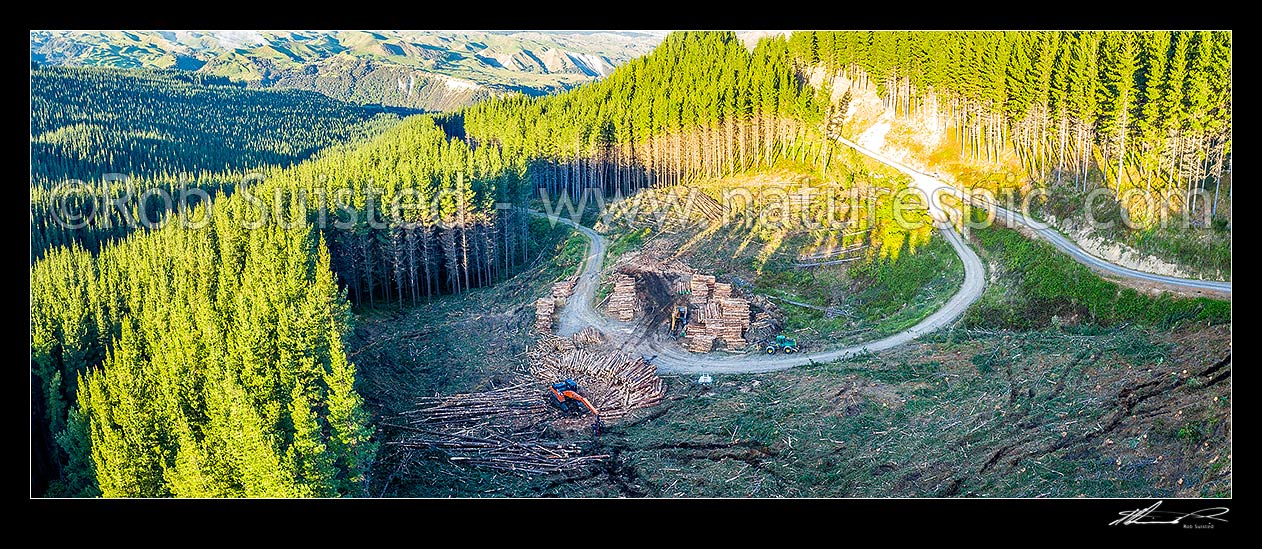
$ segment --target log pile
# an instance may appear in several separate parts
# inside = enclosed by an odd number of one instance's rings
[[[728,298],[720,301],[722,308],[721,324],[717,331],[717,337],[725,342],[728,349],[743,349],[747,343],[743,337],[744,331],[750,326],[750,309],[748,300],[734,298]]]
[[[564,280],[554,283],[552,290],[552,296],[554,299],[563,300],[567,298],[572,294],[577,281],[577,276],[572,276]]]
[[[684,344],[686,348],[689,352],[700,353],[707,353],[712,351],[716,340],[715,336],[707,333],[703,330],[697,330],[698,333],[691,334],[686,337]]]
[[[590,326],[574,334],[570,339],[575,343],[576,347],[582,347],[594,345],[598,345],[603,342],[603,337],[600,331]]]
[[[636,291],[636,279],[623,273],[614,273],[613,278],[614,288],[609,300],[607,310],[609,314],[618,320],[624,322],[633,320],[638,307]]]
[[[556,299],[549,297],[547,298],[540,298],[536,300],[536,316],[535,329],[542,333],[550,333],[553,328],[554,318],[556,307]]]
[[[748,329],[751,323],[750,304],[748,300],[740,298],[729,298],[721,301],[723,308],[723,314],[726,321],[739,324],[744,329]]]
[[[772,317],[783,322],[785,316],[779,305],[776,304],[766,296],[758,294],[754,294],[750,299],[750,303],[768,314]]]
[[[671,290],[674,295],[687,295],[690,291],[689,282],[682,277],[677,279],[672,283]]]
[[[452,463],[525,475],[552,473],[585,466],[606,459],[608,455],[583,455],[582,447],[574,443],[542,439],[540,425],[555,416],[555,412],[547,405],[535,380],[484,392],[428,397],[417,400],[417,409],[401,414],[399,424],[393,426],[409,432],[399,440],[390,442],[394,446],[422,451],[432,457],[445,458]]]
[[[540,382],[548,384],[565,379],[573,379],[579,384],[581,393],[599,409],[603,420],[612,421],[624,417],[633,410],[653,406],[661,402],[665,391],[663,381],[656,374],[656,367],[646,362],[643,358],[618,352],[603,352],[582,348],[559,352],[554,350],[565,345],[549,341],[541,341],[539,345],[529,351],[530,371]]]
[[[701,213],[707,218],[712,221],[722,219],[725,214],[725,207],[707,193],[698,191],[695,195],[694,204]]]
[[[690,293],[689,300],[692,305],[699,306],[705,305],[709,300],[715,284],[715,277],[711,275],[705,275],[695,274],[691,277],[690,284]]]
[[[783,323],[778,319],[766,312],[757,312],[747,333],[748,338],[754,341],[760,341],[769,339],[775,334],[779,333],[783,328]]]
[[[588,466],[610,457],[604,454],[585,454],[581,445],[563,440],[545,438],[546,426],[587,426],[591,419],[568,420],[558,417],[558,411],[547,403],[547,387],[558,380],[573,379],[579,384],[581,393],[600,410],[602,420],[615,421],[635,410],[659,404],[665,395],[664,383],[656,373],[656,368],[642,358],[615,352],[603,352],[596,348],[603,338],[599,331],[589,327],[571,337],[546,336],[528,352],[530,375],[520,383],[483,392],[419,398],[415,409],[401,414],[391,426],[405,430],[408,434],[388,444],[417,451],[410,456],[443,459],[455,464],[528,476],[566,471]]]
[[[541,398],[537,383],[523,382],[511,386],[482,392],[420,398],[415,403],[417,408],[401,414],[407,426],[417,429],[433,429],[441,427],[456,431],[469,432],[493,424],[501,430],[515,430],[531,426],[546,418],[549,413],[548,404]]]
[[[714,275],[692,275],[689,285],[691,292],[690,301],[694,309],[692,320],[685,333],[683,345],[688,351],[703,353],[713,350],[717,342],[722,342],[727,350],[740,350],[746,347],[748,342],[744,335],[751,325],[750,314],[751,309],[749,300],[733,296],[732,284],[715,282]]]
[[[699,322],[706,325],[716,322],[720,322],[722,315],[722,308],[720,303],[716,302],[711,302],[704,305],[700,308],[700,313],[698,317]]]
[[[543,352],[556,353],[568,353],[578,348],[579,346],[573,337],[569,338],[555,336],[550,337],[545,337],[540,339],[537,344],[537,348]]]

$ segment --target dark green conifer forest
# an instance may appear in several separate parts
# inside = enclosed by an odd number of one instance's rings
[[[1209,207],[1218,207],[1224,172],[1230,169],[1231,137],[1231,33],[1204,31],[1082,32],[794,32],[788,41],[790,49],[803,66],[818,66],[875,84],[887,104],[901,114],[934,116],[954,130],[967,156],[993,161],[1007,150],[1014,152],[1031,176],[1041,182],[1070,182],[1079,189],[1096,184],[1112,190],[1117,197],[1133,187],[1164,194],[1174,206],[1195,213],[1200,203],[1191,198],[1198,189],[1214,194]]]

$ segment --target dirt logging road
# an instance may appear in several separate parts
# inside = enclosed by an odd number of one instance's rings
[[[767,372],[820,362],[829,362],[869,352],[876,352],[899,346],[952,323],[981,295],[984,288],[985,272],[980,259],[964,242],[960,235],[947,223],[938,222],[934,225],[945,236],[965,265],[965,279],[959,291],[941,308],[911,328],[878,340],[822,352],[769,356],[758,353],[731,356],[694,354],[653,336],[637,332],[635,323],[615,321],[594,309],[595,294],[606,248],[606,239],[591,229],[564,217],[550,217],[536,211],[530,211],[535,215],[571,226],[586,238],[589,244],[573,294],[568,299],[560,314],[558,334],[564,336],[571,335],[588,326],[595,326],[607,335],[614,346],[625,352],[637,353],[650,360],[663,373],[719,373],[734,374]]]
[[[1231,298],[1231,282],[1223,282],[1181,278],[1144,272],[1111,263],[1087,252],[1055,229],[997,204],[984,202],[947,183],[840,136],[833,136],[840,142],[867,156],[899,170],[913,178],[916,186],[934,200],[930,200],[932,207],[939,208],[936,198],[943,194],[947,194],[993,212],[1008,225],[1018,224],[1028,228],[1035,234],[1075,260],[1099,272],[1128,279],[1155,283],[1182,290],[1217,292]]]

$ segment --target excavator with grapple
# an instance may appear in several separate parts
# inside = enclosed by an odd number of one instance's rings
[[[567,378],[563,381],[552,384],[550,388],[549,399],[550,403],[558,408],[567,415],[582,415],[589,412],[595,417],[592,426],[593,435],[599,435],[603,427],[599,411],[591,402],[579,393],[579,387],[575,381]]]
[[[686,327],[689,320],[690,309],[687,301],[682,301],[672,307],[671,325],[670,332],[671,336],[677,339],[685,335]]]

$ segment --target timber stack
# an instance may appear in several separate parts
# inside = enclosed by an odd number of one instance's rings
[[[577,281],[577,276],[572,276],[564,280],[554,283],[552,290],[552,297],[560,302],[560,304],[564,304],[564,300],[572,294]]]
[[[556,300],[550,297],[537,299],[536,304],[536,319],[535,326],[536,330],[542,333],[550,333],[553,328],[556,305]]]
[[[721,325],[716,335],[719,339],[723,340],[728,349],[743,349],[747,343],[743,337],[744,331],[750,326],[750,309],[748,300],[736,298],[727,298],[720,301],[722,309]]]
[[[701,307],[700,310],[699,321],[703,324],[708,325],[715,322],[721,322],[722,312],[721,304],[717,302],[710,302]]]
[[[710,296],[714,288],[715,282],[715,277],[711,275],[705,275],[695,274],[691,276],[690,285],[690,304],[696,306],[703,306],[710,300]]]
[[[733,296],[733,286],[728,283],[718,283],[713,275],[694,274],[687,285],[690,291],[689,300],[694,310],[693,319],[685,330],[683,345],[690,352],[704,353],[712,351],[720,341],[724,348],[731,351],[741,351],[749,344],[745,334],[751,326],[751,309],[749,300]]]
[[[715,336],[709,333],[709,324],[705,325],[691,324],[686,327],[685,332],[684,346],[689,352],[698,353],[707,353],[713,350],[715,342]]]
[[[636,281],[634,277],[621,273],[614,273],[613,278],[614,288],[609,300],[607,310],[610,315],[620,321],[630,321],[634,319],[637,307]]]

